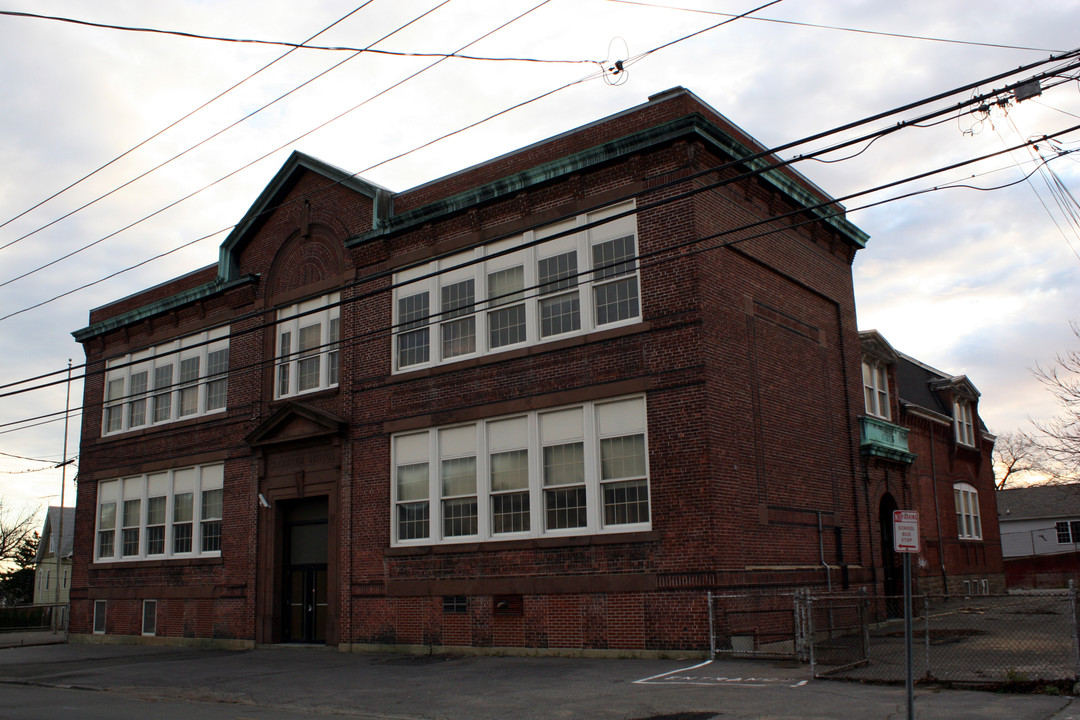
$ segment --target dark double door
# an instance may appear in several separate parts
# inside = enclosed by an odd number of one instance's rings
[[[328,592],[327,552],[328,544],[328,504],[326,495],[287,502],[285,506],[284,530],[285,534],[283,593],[284,604],[282,638],[285,642],[302,643],[324,643],[326,639]]]

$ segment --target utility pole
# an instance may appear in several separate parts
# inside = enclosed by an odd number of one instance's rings
[[[69,421],[70,413],[70,398],[72,361],[69,357],[67,377],[63,442],[60,505],[58,514],[57,533],[55,548],[56,582],[55,586],[54,605],[51,622],[54,635],[59,630],[62,624],[59,617],[61,608],[60,596],[61,584],[61,561],[63,553],[63,539],[64,505],[66,478]]]

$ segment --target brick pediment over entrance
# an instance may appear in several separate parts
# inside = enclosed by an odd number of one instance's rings
[[[338,435],[346,425],[345,421],[340,417],[299,402],[290,402],[279,408],[244,439],[251,447],[263,447],[311,439]]]

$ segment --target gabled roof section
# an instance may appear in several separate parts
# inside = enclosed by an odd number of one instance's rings
[[[899,358],[901,356],[882,335],[877,331],[872,329],[867,331],[860,331],[859,335],[862,354],[888,364],[895,364]]]
[[[306,404],[293,401],[280,407],[244,439],[252,447],[264,446],[328,436],[341,433],[348,424],[344,419]]]
[[[980,398],[980,393],[966,375],[953,376],[926,364],[897,350],[876,330],[859,331],[861,353],[895,365],[897,392],[902,406],[918,409],[936,416],[943,420],[951,420],[953,414],[951,399],[957,396],[974,400]],[[980,419],[979,423],[981,432],[986,430]]]
[[[227,283],[236,279],[238,275],[237,257],[249,240],[261,227],[306,172],[314,172],[335,183],[371,198],[373,202],[373,222],[376,226],[389,210],[392,194],[389,190],[364,180],[353,174],[295,150],[221,245],[219,253],[218,282]]]
[[[56,556],[56,540],[58,533],[53,530],[60,525],[60,507],[49,507],[43,527],[40,540],[34,561],[39,564],[49,556]],[[72,555],[76,508],[64,508],[62,526],[63,541],[61,548],[61,557],[66,558]]]
[[[1059,485],[1045,485],[1001,490],[996,493],[996,502],[1000,521],[1008,521],[1063,518],[1080,519],[1080,484],[1063,484]]]

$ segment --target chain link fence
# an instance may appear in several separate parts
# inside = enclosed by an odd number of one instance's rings
[[[1080,675],[1080,643],[1077,593],[1071,589],[1014,593],[1006,595],[938,596],[920,595],[913,598],[913,662],[915,681],[1023,689],[1052,685],[1069,690]],[[905,643],[903,618],[886,618],[904,605],[901,597],[870,596],[864,593],[822,594],[800,591],[786,594],[734,594],[708,593],[710,646],[714,658],[791,659],[809,663],[814,676],[873,682],[905,682]]]
[[[916,681],[1016,686],[1068,683],[1080,677],[1080,646],[1078,642],[1077,601],[1075,590],[957,597],[919,596],[913,597],[913,664]],[[902,618],[871,623],[877,609],[896,606],[892,598],[841,597],[807,597],[813,625],[808,636],[810,660],[815,677],[841,677],[860,681],[903,682],[905,677],[905,638]]]

